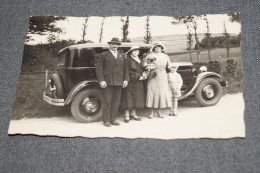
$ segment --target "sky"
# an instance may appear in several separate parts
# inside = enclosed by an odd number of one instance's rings
[[[150,16],[150,21],[151,35],[154,36],[166,35],[183,34],[187,34],[187,30],[186,25],[182,24],[178,25],[172,25],[172,17],[162,16]],[[82,39],[82,29],[85,17],[67,17],[66,21],[59,21],[55,24],[59,27],[62,28],[65,34],[58,35],[60,39],[72,39],[78,41]],[[236,22],[233,23],[229,21],[229,17],[225,14],[216,14],[214,15],[207,15],[209,23],[211,33],[223,33],[223,22],[225,21],[228,33],[232,33],[237,34],[241,31],[241,24]],[[122,28],[121,30],[123,24],[120,16],[115,16],[111,17],[105,17],[103,35],[102,42],[106,42],[110,40],[114,37],[122,38]],[[129,30],[128,38],[144,37],[145,31],[146,16],[141,17],[129,16]],[[101,24],[103,20],[103,17],[92,16],[88,18],[87,28],[86,32],[87,32],[85,39],[97,42],[99,41],[99,39],[101,28]],[[34,41],[30,41],[29,44],[46,43],[47,41],[46,36],[33,36]],[[206,33],[206,22],[203,20],[197,20],[198,25],[197,32],[200,33]],[[122,18],[125,19],[125,17]]]

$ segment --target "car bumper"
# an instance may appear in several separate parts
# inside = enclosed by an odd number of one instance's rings
[[[43,97],[44,101],[45,101],[50,104],[52,105],[59,106],[64,106],[65,104],[64,103],[64,99],[58,99],[50,97],[49,95],[44,92],[43,95]]]

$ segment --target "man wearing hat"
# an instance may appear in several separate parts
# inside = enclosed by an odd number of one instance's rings
[[[118,113],[118,108],[120,103],[121,95],[121,89],[127,87],[129,79],[128,69],[127,71],[126,64],[125,55],[117,51],[119,46],[121,43],[118,38],[113,38],[109,43],[108,41],[109,46],[109,50],[100,54],[97,59],[96,72],[97,79],[103,91],[104,98],[103,117],[103,122],[106,127],[110,127],[112,125],[120,125],[116,120]]]

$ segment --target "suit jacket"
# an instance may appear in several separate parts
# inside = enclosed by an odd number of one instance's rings
[[[125,54],[120,53],[118,52],[117,58],[114,57],[112,53],[108,50],[108,51],[101,53],[97,58],[96,73],[97,79],[99,82],[104,81],[106,81],[107,85],[116,86],[122,86],[124,80],[125,81],[129,81],[129,75],[128,70],[126,67],[126,61]]]

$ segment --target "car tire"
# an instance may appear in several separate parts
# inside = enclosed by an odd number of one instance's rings
[[[56,96],[59,98],[64,98],[64,92],[65,94],[64,89],[62,83],[62,81],[59,75],[55,73],[51,75],[51,77],[54,83],[54,85],[56,88]]]
[[[204,106],[202,107],[208,106],[212,106],[218,103],[218,102],[222,96],[223,92],[222,87],[218,81],[216,79],[212,78],[204,78],[197,87],[195,93],[195,97],[199,105]]]
[[[97,89],[86,89],[78,93],[72,101],[71,106],[71,112],[74,118],[78,121],[83,123],[87,123],[99,121],[102,117],[102,116],[104,101],[103,95],[101,90]]]

